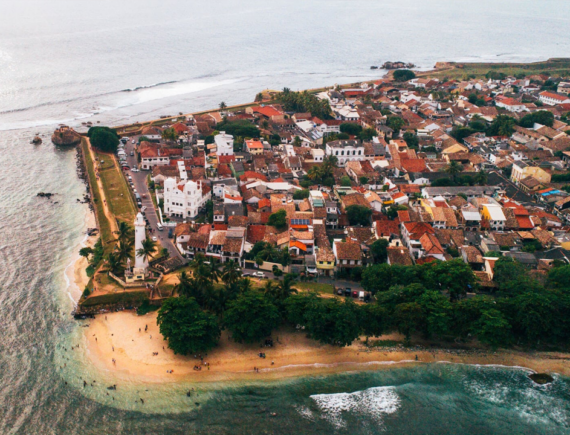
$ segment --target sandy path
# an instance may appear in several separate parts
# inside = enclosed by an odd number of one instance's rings
[[[97,316],[85,330],[90,357],[94,364],[104,370],[114,371],[119,378],[137,379],[143,382],[171,382],[180,380],[202,382],[251,379],[275,379],[287,377],[340,372],[351,370],[376,370],[383,367],[389,367],[395,362],[414,365],[416,354],[420,362],[444,362],[478,364],[492,364],[527,367],[538,372],[555,372],[570,376],[570,354],[531,354],[519,352],[473,353],[456,354],[443,351],[408,351],[404,350],[390,351],[379,347],[367,352],[360,343],[344,348],[322,345],[306,338],[304,334],[292,332],[280,332],[273,334],[277,344],[272,348],[261,348],[257,345],[239,345],[229,340],[227,334],[223,332],[220,345],[204,358],[204,362],[210,362],[210,370],[203,366],[201,371],[196,371],[192,368],[201,362],[199,358],[179,356],[169,350],[156,325],[156,312],[141,317],[130,311]],[[259,358],[259,352],[265,352],[266,359]],[[259,373],[253,371],[254,367],[260,368]]]

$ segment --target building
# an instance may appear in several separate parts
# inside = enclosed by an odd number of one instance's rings
[[[492,230],[500,231],[504,231],[506,223],[506,218],[501,206],[497,204],[484,204],[482,207],[481,215],[484,220],[488,221],[489,225]]]
[[[262,142],[258,140],[246,140],[244,146],[244,151],[248,152],[253,155],[259,155],[263,154],[263,150],[264,150]]]
[[[325,150],[325,154],[328,156],[333,155],[337,157],[339,167],[344,167],[348,161],[362,161],[366,159],[363,143],[358,140],[336,140],[338,141],[327,142]]]
[[[216,144],[217,150],[217,156],[226,155],[233,155],[234,153],[233,144],[234,146],[234,139],[232,135],[224,133],[226,132],[221,130],[220,134],[216,135],[214,138]]]
[[[570,104],[570,97],[548,91],[544,91],[539,94],[539,100],[547,105],[554,106],[560,104]]]
[[[550,183],[551,179],[551,174],[547,172],[543,169],[537,166],[531,166],[521,161],[515,161],[512,166],[511,179],[514,183],[519,184],[522,180],[527,178],[532,177],[542,184],[546,184]]]
[[[211,197],[211,189],[201,181],[196,182],[190,181],[178,183],[175,178],[167,178],[164,183],[164,211],[166,215],[192,219],[196,217],[201,209]]]

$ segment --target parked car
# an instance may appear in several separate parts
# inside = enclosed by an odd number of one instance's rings
[[[337,295],[343,296],[342,295],[344,294],[344,290],[341,288],[337,288],[336,291]]]
[[[155,243],[157,240],[158,240],[156,236],[153,236],[152,239]]]
[[[265,273],[261,272],[253,272],[252,275],[253,277],[264,278],[265,278]]]
[[[133,156],[134,156],[134,151],[131,151],[130,155]]]
[[[350,288],[345,288],[344,293],[344,294],[346,297],[350,297],[352,292]]]
[[[358,298],[359,294],[359,292],[357,291],[353,291],[352,293],[352,297],[354,298]]]
[[[144,214],[144,213],[147,209],[146,205],[145,207],[144,205],[141,210],[143,214]],[[143,196],[144,198],[144,195]]]
[[[163,231],[163,227],[161,223],[157,223],[156,226],[156,227],[159,231]]]

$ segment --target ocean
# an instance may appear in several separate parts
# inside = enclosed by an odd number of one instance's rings
[[[113,375],[95,370],[82,350],[69,350],[81,341],[83,325],[69,316],[79,295],[66,276],[85,237],[88,208],[76,201],[86,191],[76,174],[75,150],[53,147],[48,137],[59,122],[79,127],[84,121],[112,125],[216,107],[222,100],[228,105],[249,101],[262,89],[300,89],[373,79],[383,72],[369,69],[388,60],[404,60],[427,70],[437,61],[536,61],[570,54],[570,2],[517,0],[464,2],[448,0],[255,1],[127,0],[4,0],[0,5],[0,292],[0,434],[64,434],[89,433],[130,434],[223,433],[478,434],[570,434],[570,381],[558,375],[551,386],[534,386],[524,369],[443,364],[402,367],[329,376],[312,376],[279,382],[196,385],[199,395],[190,399],[184,393],[193,385],[128,383],[120,386],[113,401],[106,393]],[[45,143],[36,147],[29,142],[39,132]],[[83,379],[96,380],[97,387],[83,388]],[[36,197],[39,191],[56,193],[51,199]],[[144,410],[134,401],[145,396]]]

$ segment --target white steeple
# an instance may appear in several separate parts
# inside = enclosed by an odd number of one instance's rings
[[[148,262],[146,258],[137,255],[138,250],[142,248],[142,242],[146,239],[145,222],[142,213],[138,212],[134,225],[135,227],[135,262],[134,273],[144,273],[148,266]]]

